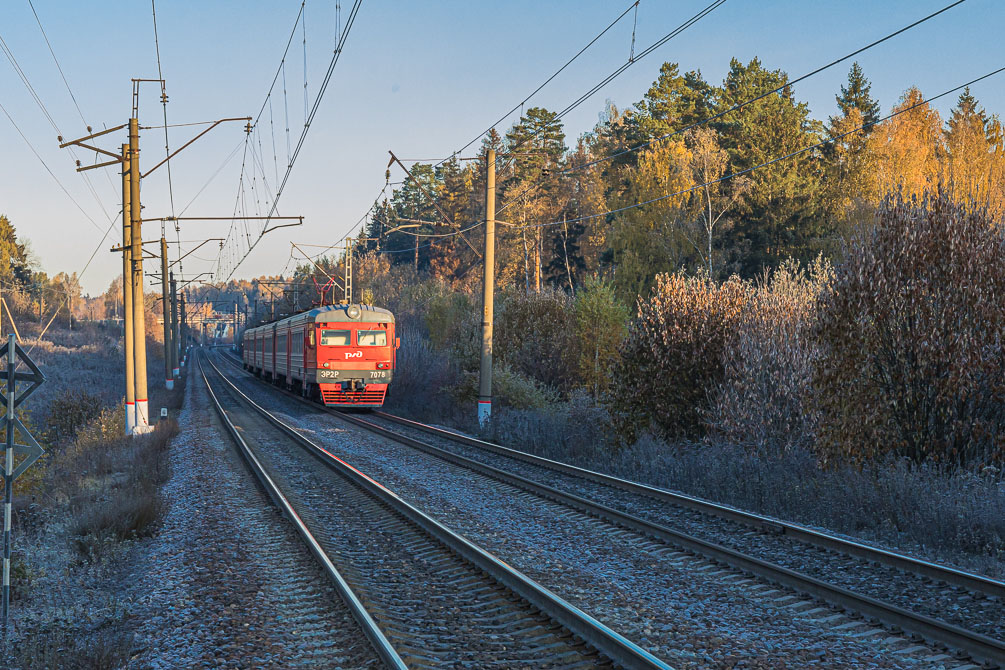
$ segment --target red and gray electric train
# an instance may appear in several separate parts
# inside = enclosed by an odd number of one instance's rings
[[[312,309],[275,322],[246,330],[243,335],[243,366],[257,375],[300,392],[303,396],[319,400],[328,406],[347,408],[372,408],[382,406],[395,368],[396,351],[401,341],[396,337],[394,316],[389,310],[360,304],[342,304]]]

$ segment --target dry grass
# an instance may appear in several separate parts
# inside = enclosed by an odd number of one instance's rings
[[[124,631],[126,621],[118,619],[95,630],[83,630],[62,626],[55,626],[36,630],[18,639],[8,652],[13,666],[22,670],[116,670],[127,665],[133,645],[133,636]]]

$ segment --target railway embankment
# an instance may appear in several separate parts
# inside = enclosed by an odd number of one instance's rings
[[[252,481],[214,415],[202,386],[189,384],[186,374],[170,393],[155,376],[163,363],[152,356],[149,365],[152,415],[166,407],[170,418],[149,435],[125,439],[121,411],[121,350],[114,334],[85,326],[85,332],[53,330],[31,350],[49,380],[27,404],[27,423],[46,448],[47,454],[15,487],[13,599],[10,637],[0,666],[23,669],[140,667],[145,668],[212,667],[224,661],[231,667],[316,667],[320,664],[368,668],[375,658],[363,635],[353,635],[354,624],[284,520]],[[332,641],[331,631],[338,631],[338,647]]]
[[[52,329],[41,340],[25,332],[22,344],[48,379],[24,405],[22,418],[47,452],[14,486],[12,592],[10,631],[3,659],[6,668],[62,668],[69,657],[80,667],[120,667],[134,653],[130,602],[118,577],[118,570],[160,530],[165,508],[160,489],[171,475],[168,450],[179,429],[173,417],[181,404],[183,387],[169,392],[154,388],[151,399],[156,407],[168,407],[169,417],[148,435],[125,439],[121,404],[122,377],[118,361],[121,351],[115,331],[87,324],[74,330]]]

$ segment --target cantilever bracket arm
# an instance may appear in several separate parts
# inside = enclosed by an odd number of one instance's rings
[[[291,242],[291,245],[299,251],[305,258],[309,262],[318,270],[328,277],[335,285],[344,290],[344,286],[343,286],[322,268],[312,259],[295,243]]]
[[[452,227],[456,224],[446,214],[436,201],[436,199],[426,189],[419,180],[414,177],[411,172],[392,151],[388,151],[391,158],[388,164],[389,169],[392,164],[396,163],[405,171],[407,176],[421,191],[428,198],[447,225]],[[483,254],[464,236],[462,232],[458,231],[458,235],[476,255],[480,260]]]
[[[142,218],[142,223],[169,221],[167,222],[188,221],[223,221],[246,220],[296,220],[302,222],[304,216],[222,216],[200,217],[189,217],[167,216],[168,217],[148,218]]]
[[[57,138],[61,143],[58,148],[64,148],[71,145],[80,144],[85,141],[91,140],[97,137],[119,130],[128,126],[128,123],[95,133],[89,135],[78,139],[65,142],[63,142],[62,137]]]
[[[90,165],[77,167],[76,171],[79,172],[115,165],[122,164],[123,162],[121,158],[116,158],[116,159],[109,161]]]
[[[141,178],[145,178],[159,167],[167,162],[181,151],[186,148],[198,139],[210,131],[218,125],[225,122],[242,120],[251,123],[252,117],[235,117],[231,118],[220,119],[214,122],[208,127],[170,154],[164,159],[146,172],[141,174]]]
[[[284,224],[270,227],[263,231],[261,235],[263,235],[274,230],[282,228],[295,226],[299,226],[303,224],[303,217],[289,217],[292,218],[297,218],[300,220],[296,223]],[[274,218],[281,218],[279,217],[271,217]]]
[[[197,250],[202,246],[211,241],[224,241],[224,238],[208,238],[190,250],[168,265],[169,268],[178,263],[183,259]]]

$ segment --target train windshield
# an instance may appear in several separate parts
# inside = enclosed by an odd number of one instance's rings
[[[386,331],[380,330],[375,330],[365,331],[361,330],[357,332],[358,344],[360,346],[387,346],[387,340]]]
[[[321,329],[320,346],[350,346],[351,331],[347,330],[331,330]]]

